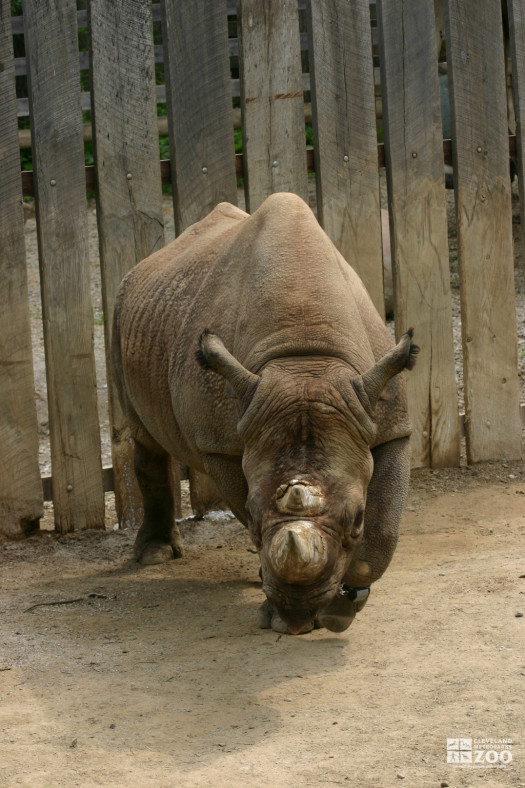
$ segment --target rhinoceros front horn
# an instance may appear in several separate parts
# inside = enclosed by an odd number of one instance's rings
[[[380,394],[387,382],[395,375],[405,369],[411,370],[415,366],[416,357],[419,352],[419,347],[412,343],[413,333],[413,328],[409,328],[402,336],[398,344],[390,351],[366,373],[362,377],[362,384],[373,412]]]
[[[312,583],[321,575],[327,566],[328,556],[326,543],[320,531],[311,523],[304,521],[296,521],[292,524],[280,528],[274,536],[268,548],[267,555],[269,561],[275,574],[287,583],[305,585]]]
[[[197,360],[203,367],[211,369],[226,379],[230,384],[236,396],[243,402],[250,400],[260,380],[259,376],[252,373],[243,367],[241,363],[228,351],[219,337],[211,332],[204,330],[199,339],[199,350],[197,354]]]

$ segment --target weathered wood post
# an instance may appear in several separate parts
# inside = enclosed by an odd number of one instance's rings
[[[245,186],[247,210],[251,213],[272,193],[283,191],[294,192],[308,202],[308,189],[306,165],[305,137],[299,27],[297,0],[268,0],[264,3],[253,0],[238,1],[239,49],[239,61],[241,76],[241,108],[242,118]]]
[[[207,215],[219,202],[226,201],[236,205],[237,199],[228,38],[226,0],[219,0],[211,4],[205,0],[162,0],[161,6],[172,182],[176,234],[180,234],[189,226]],[[198,472],[192,471],[189,477],[194,510],[202,513],[208,509],[211,500],[217,497],[211,480],[198,478]]]
[[[142,518],[142,501],[133,469],[133,442],[122,412],[111,377],[110,351],[114,306],[119,284],[127,272],[138,262],[164,245],[164,228],[156,111],[155,80],[151,6],[139,0],[119,0],[109,3],[104,0],[91,0],[89,10],[91,57],[91,95],[97,180],[97,216],[102,284],[115,494],[118,521],[122,527],[140,525]],[[175,484],[175,499],[180,514],[180,485]]]
[[[372,50],[370,39],[370,18],[368,4],[351,4],[343,0],[310,0],[307,4],[310,41],[310,72],[317,186],[317,209],[320,223],[345,258],[359,274],[380,314],[384,317],[385,311],[384,299],[376,120]]]
[[[465,402],[465,430],[468,462],[521,458],[521,429],[517,367],[517,344],[511,202],[503,41],[500,4],[487,0],[445,0],[447,48],[453,140],[454,168],[460,271]]]
[[[222,200],[237,205],[237,196],[227,21],[226,0],[210,3],[205,0],[162,0],[161,5],[171,165],[176,234],[180,234],[190,225],[204,217]]]
[[[104,501],[93,345],[93,316],[90,295],[83,137],[80,91],[76,2],[72,0],[38,0],[24,5],[25,46],[28,67],[36,205],[46,361],[55,525],[60,532],[86,528],[102,528],[104,524]]]
[[[38,526],[38,521],[43,515],[42,489],[38,461],[38,427],[34,393],[33,367],[25,252],[19,153],[16,118],[15,69],[13,56],[10,3],[0,3],[0,134],[0,301],[1,326],[0,333],[0,534],[13,538],[25,536]]]
[[[414,429],[411,441],[413,466],[451,466],[460,464],[460,428],[454,368],[450,282],[440,104],[434,24],[435,20],[433,0],[406,0],[401,4],[393,0],[378,0],[377,7],[380,32],[380,52],[388,193],[395,296],[395,325],[397,338],[411,325],[415,326],[417,341],[421,349],[415,374],[407,376],[409,411]]]

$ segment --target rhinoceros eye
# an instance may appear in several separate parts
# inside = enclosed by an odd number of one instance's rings
[[[347,548],[351,548],[355,547],[355,540],[361,536],[364,526],[364,506],[360,505],[354,516],[350,507],[346,507],[343,516],[342,525],[343,523],[343,545]]]
[[[351,536],[354,538],[358,537],[363,529],[364,521],[364,510],[362,509],[357,512],[351,531]]]

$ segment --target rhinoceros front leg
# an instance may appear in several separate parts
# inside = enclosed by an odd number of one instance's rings
[[[249,529],[251,520],[246,509],[246,502],[248,494],[248,486],[242,468],[242,458],[238,456],[215,454],[202,454],[201,458],[208,474],[212,478],[224,501],[238,520]]]
[[[203,455],[203,462],[209,474],[213,478],[233,513],[250,531],[254,544],[259,547],[258,541],[259,537],[251,529],[251,519],[246,509],[246,501],[248,494],[248,486],[242,468],[242,461],[240,457],[234,457],[223,455]],[[257,624],[260,628],[267,629],[271,628],[275,631],[281,633],[289,633],[288,627],[275,610],[267,598],[259,609],[257,616]],[[311,627],[303,631],[310,631]]]
[[[362,608],[366,602],[370,585],[382,576],[391,560],[398,540],[399,524],[408,489],[410,473],[410,451],[408,438],[401,438],[377,447],[372,452],[374,460],[374,472],[368,488],[364,521],[365,525],[363,539],[343,579],[342,592],[318,618],[316,623],[333,631],[343,631],[348,628],[356,615]]]
[[[180,533],[174,517],[174,504],[170,468],[171,458],[165,451],[153,444],[146,446],[135,439],[135,472],[142,495],[144,507],[144,520],[137,534],[134,546],[134,557],[144,565],[156,564],[182,556],[182,547]]]
[[[345,583],[353,587],[369,586],[383,575],[393,556],[398,538],[400,521],[409,486],[410,472],[410,458],[409,437],[395,440],[377,447],[372,452],[374,460],[374,472],[368,488],[364,522],[365,524],[363,539],[345,577]]]

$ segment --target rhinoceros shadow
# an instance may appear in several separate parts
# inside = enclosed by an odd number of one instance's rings
[[[24,683],[30,695],[36,697],[44,720],[67,720],[67,728],[108,754],[108,762],[118,763],[124,750],[170,763],[170,768],[190,769],[204,757],[207,763],[230,752],[241,752],[278,733],[296,717],[297,705],[315,711],[317,701],[315,688],[359,654],[359,639],[350,632],[335,636],[324,629],[294,637],[256,628],[256,612],[264,598],[258,576],[258,559],[243,536],[229,543],[220,532],[203,551],[195,531],[195,545],[188,545],[185,558],[145,568],[130,559],[131,537],[114,534],[73,538],[64,550],[64,563],[53,579],[27,588],[18,610],[26,641]],[[75,705],[64,710],[66,694],[74,689]],[[337,691],[337,704],[346,690]],[[38,651],[31,644],[37,639]]]

